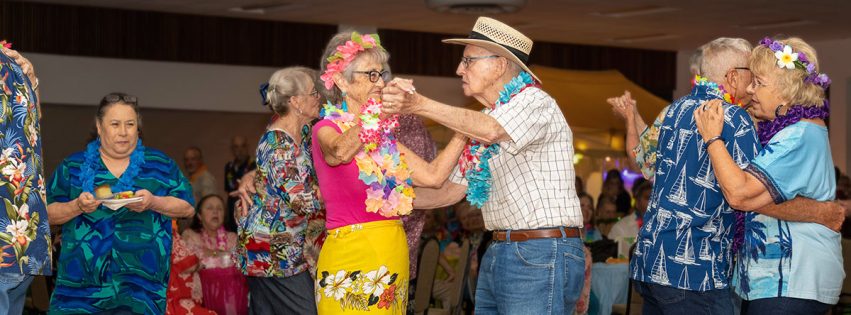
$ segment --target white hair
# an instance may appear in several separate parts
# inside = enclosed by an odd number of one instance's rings
[[[694,51],[691,55],[689,59],[689,69],[692,76],[697,75],[701,75],[701,64],[703,60],[703,52],[701,47]]]
[[[700,69],[700,74],[715,82],[722,82],[727,71],[732,68],[739,67],[747,67],[750,53],[752,49],[752,45],[746,39],[721,37],[714,40],[700,47],[699,51],[702,51],[702,59]]]

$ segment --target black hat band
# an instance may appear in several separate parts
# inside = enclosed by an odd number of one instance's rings
[[[472,31],[468,38],[471,39],[484,40],[492,42],[499,45],[508,50],[519,59],[523,62],[523,64],[528,66],[529,55],[515,48],[495,42],[494,40],[487,36],[478,32]]]

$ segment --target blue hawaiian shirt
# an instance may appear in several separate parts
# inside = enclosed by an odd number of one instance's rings
[[[737,293],[747,300],[780,297],[788,297],[818,301],[827,304],[837,304],[841,292],[844,272],[840,234],[820,224],[784,221],[750,211],[746,217],[746,225],[744,243],[740,250],[733,282]],[[831,155],[828,132],[826,127],[803,121],[788,126],[773,136],[766,146],[745,170],[763,183],[777,204],[800,196],[820,201],[834,200],[836,187],[834,168]],[[806,170],[806,176],[801,176],[801,170]],[[798,209],[805,212],[810,209]]]
[[[727,288],[732,266],[731,246],[735,232],[734,224],[735,218],[734,210],[727,204],[718,185],[707,153],[693,117],[694,110],[705,101],[723,98],[723,93],[719,89],[703,84],[697,84],[688,95],[675,101],[668,109],[660,130],[657,150],[655,182],[649,206],[643,220],[644,226],[640,229],[633,258],[631,262],[631,277],[636,280],[685,290],[702,291]],[[743,109],[725,103],[724,127],[722,133],[727,149],[739,167],[744,168],[759,150],[759,145],[751,119]]]
[[[0,272],[34,275],[51,275],[51,241],[46,206],[46,196],[43,173],[42,152],[40,133],[40,113],[36,96],[28,79],[22,72],[21,67],[0,51],[0,101],[2,105],[0,119],[0,196],[5,211],[0,211]]]

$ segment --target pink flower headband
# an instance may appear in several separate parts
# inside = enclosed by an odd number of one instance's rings
[[[327,58],[328,63],[324,72],[320,77],[323,82],[326,89],[331,90],[334,85],[333,76],[336,73],[342,73],[350,63],[354,60],[358,53],[373,48],[379,48],[383,50],[379,38],[377,34],[366,34],[362,35],[357,32],[353,32],[349,41],[342,45],[336,47],[336,52]]]
[[[12,43],[8,43],[6,40],[2,40],[1,42],[0,40],[0,46],[1,46],[7,49],[11,49],[12,47]]]
[[[775,57],[777,58],[777,64],[780,68],[793,69],[798,68],[806,71],[807,75],[803,82],[814,84],[826,90],[831,83],[830,79],[826,74],[816,72],[814,64],[810,63],[806,55],[802,52],[793,52],[791,47],[767,37],[760,41],[761,45],[765,46],[775,53]]]

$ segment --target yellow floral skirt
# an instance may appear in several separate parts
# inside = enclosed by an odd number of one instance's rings
[[[316,297],[319,314],[406,314],[409,276],[409,266],[408,251],[405,233],[400,220],[384,220],[341,227],[328,231],[327,238],[319,256],[316,281]]]

